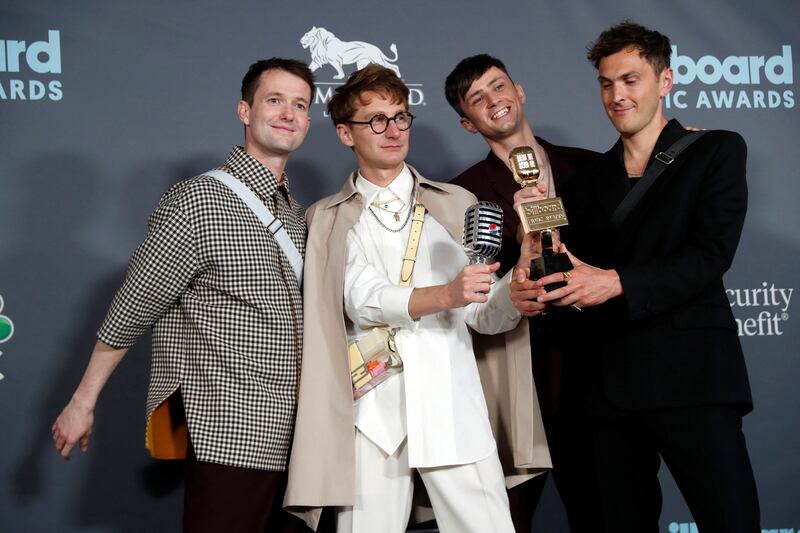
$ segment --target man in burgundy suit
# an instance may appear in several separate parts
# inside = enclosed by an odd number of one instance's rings
[[[524,113],[525,94],[521,84],[513,82],[501,60],[482,53],[462,60],[448,76],[445,85],[446,99],[459,115],[461,126],[468,132],[481,135],[490,147],[487,157],[451,180],[474,193],[479,200],[497,203],[504,211],[503,246],[498,258],[504,271],[517,264],[521,250],[516,236],[520,220],[513,208],[514,194],[521,187],[514,181],[508,160],[511,149],[527,145],[534,149],[540,170],[540,183],[546,183],[548,196],[559,195],[569,187],[573,176],[596,160],[599,154],[584,149],[554,145],[535,135]],[[571,312],[554,309],[546,315],[532,317],[529,322],[534,378],[553,464],[553,476],[565,507],[572,532],[593,531],[598,514],[593,459],[587,423],[583,414],[591,357],[578,344],[569,327],[570,318],[560,320],[553,315]],[[546,475],[541,475],[508,491],[516,531],[525,532],[530,530],[532,516],[544,486]]]

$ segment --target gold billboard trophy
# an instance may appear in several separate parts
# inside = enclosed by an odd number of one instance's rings
[[[532,260],[531,264],[530,279],[536,280],[553,273],[570,271],[573,267],[566,253],[556,253],[553,248],[552,232],[555,228],[569,224],[561,198],[554,197],[526,202],[517,207],[517,211],[526,234],[533,231],[539,231],[541,235],[542,249],[542,255]],[[512,150],[509,156],[511,166],[515,181],[523,187],[537,187],[540,173],[534,150],[528,146],[522,146]],[[545,288],[548,292],[566,285],[566,280],[547,284]]]

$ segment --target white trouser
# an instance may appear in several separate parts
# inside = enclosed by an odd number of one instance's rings
[[[418,469],[432,504],[440,533],[514,533],[501,466],[496,451],[486,458],[471,464]],[[355,443],[356,461],[355,506],[339,508],[337,516],[337,533],[404,533],[406,529],[411,509],[413,490],[413,470],[408,466],[407,441],[390,457],[356,429]]]

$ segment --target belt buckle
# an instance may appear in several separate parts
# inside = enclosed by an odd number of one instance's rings
[[[655,155],[655,159],[662,163],[662,164],[667,165],[671,164],[674,160],[674,158],[663,152],[659,152],[659,153]]]

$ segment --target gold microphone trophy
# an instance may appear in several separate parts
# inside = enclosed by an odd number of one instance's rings
[[[555,228],[568,225],[568,220],[561,198],[555,197],[525,202],[518,207],[517,211],[526,234],[532,231],[541,231],[542,255],[532,260],[531,265],[530,279],[536,280],[553,273],[570,271],[573,267],[566,253],[556,253],[553,248],[552,232]],[[540,173],[534,150],[528,146],[521,146],[512,150],[509,156],[511,166],[515,181],[522,187],[537,187]],[[559,281],[544,286],[548,292],[566,285],[566,281]]]

